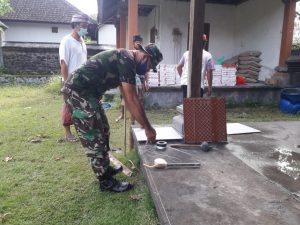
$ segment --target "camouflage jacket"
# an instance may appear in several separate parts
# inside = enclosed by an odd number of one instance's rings
[[[124,82],[135,85],[137,80],[135,79],[136,73],[136,64],[134,60],[133,55],[128,50],[122,49],[112,50],[104,51],[93,56],[82,66],[71,74],[69,78],[66,83],[68,87],[82,95],[92,96],[99,97],[103,95],[107,90],[118,87],[122,82]]]

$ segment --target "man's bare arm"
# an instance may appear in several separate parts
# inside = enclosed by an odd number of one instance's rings
[[[152,143],[155,141],[156,137],[156,133],[154,129],[151,125],[147,118],[144,110],[139,100],[137,95],[135,86],[127,83],[122,82],[121,87],[120,85],[120,90],[124,98],[127,109],[128,108],[132,115],[145,130],[146,135],[148,140],[148,142]]]
[[[207,92],[208,96],[211,96],[212,92],[212,84],[213,70],[208,70],[207,73],[208,87],[208,94]]]
[[[61,65],[61,74],[63,78],[64,81],[66,81],[68,77],[68,68],[64,60],[61,60],[60,67]]]
[[[176,68],[181,78],[182,74],[182,73],[183,69],[182,71],[183,65],[178,64]]]

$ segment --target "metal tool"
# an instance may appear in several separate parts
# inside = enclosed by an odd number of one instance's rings
[[[167,163],[167,168],[171,168],[169,169],[176,168],[198,168],[202,165],[199,163]]]
[[[127,137],[126,133],[127,135],[127,126],[126,111],[126,104],[124,100],[124,154],[126,157],[127,149],[127,143],[126,141]]]
[[[149,165],[145,164],[143,165],[149,168],[165,169],[180,168],[199,168],[201,164],[199,163],[167,163],[167,161],[165,159],[161,158],[156,158],[153,165]]]
[[[165,141],[157,141],[156,144],[156,149],[161,151],[166,150],[167,146],[167,142]]]
[[[169,146],[169,147],[177,149],[196,150],[201,150],[205,152],[207,152],[213,149],[212,148],[207,142],[203,142],[199,145],[195,145],[185,144],[173,144]]]

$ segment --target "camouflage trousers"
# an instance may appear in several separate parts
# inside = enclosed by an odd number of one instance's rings
[[[102,106],[98,99],[92,96],[81,96],[75,91],[70,89],[65,86],[62,90],[66,104],[72,116],[72,120],[82,145],[84,147],[85,153],[90,163],[95,174],[98,179],[107,171],[110,163],[108,151],[109,151],[109,140],[110,130],[107,118],[105,114]]]

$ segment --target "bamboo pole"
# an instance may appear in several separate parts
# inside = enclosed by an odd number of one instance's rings
[[[126,142],[127,138],[127,126],[126,111],[126,105],[124,100],[124,154],[126,157],[127,153],[127,140]]]

